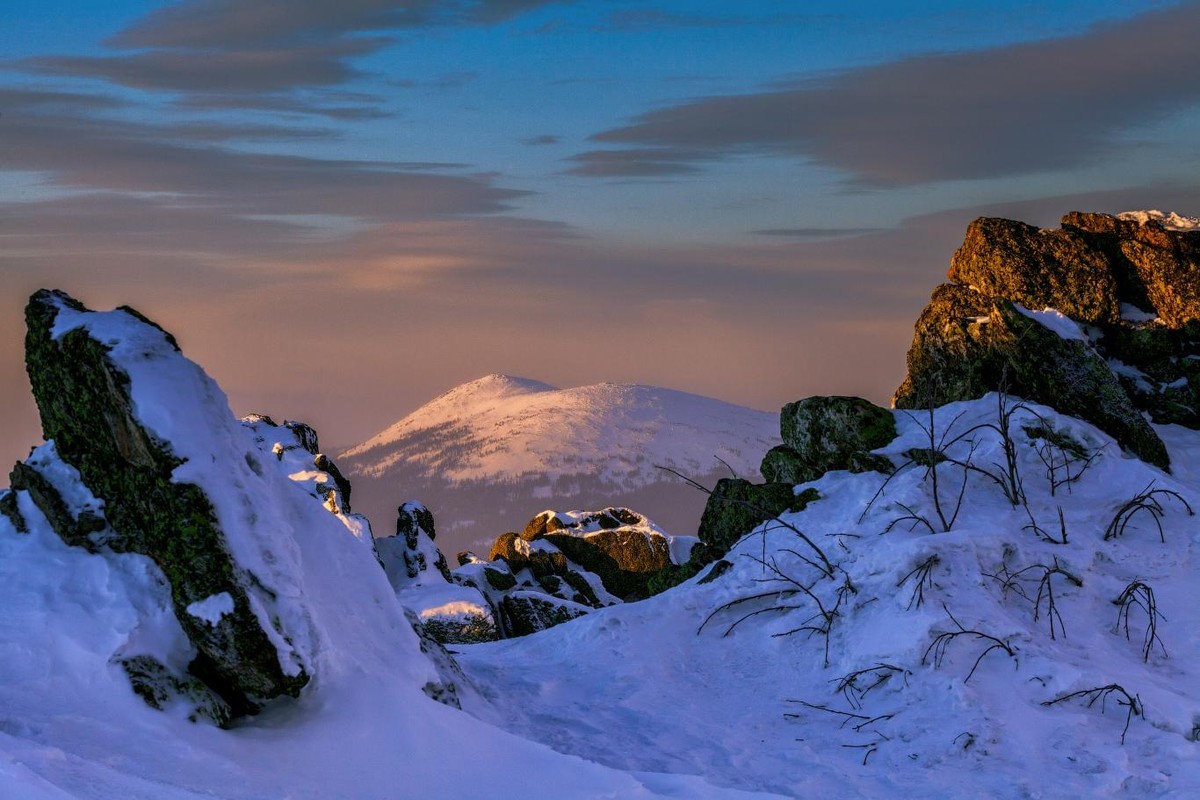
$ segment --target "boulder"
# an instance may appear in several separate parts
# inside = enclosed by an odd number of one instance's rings
[[[564,623],[588,613],[588,609],[575,603],[545,594],[526,591],[517,591],[505,596],[500,604],[500,612],[504,625],[510,636],[525,636]]]
[[[886,458],[872,457],[869,451],[885,446],[896,437],[896,427],[892,412],[878,407],[863,398],[842,396],[813,396],[784,406],[779,417],[784,449],[776,448],[767,454],[761,472],[771,482],[767,473],[788,478],[782,482],[799,483],[814,480],[830,470],[850,470],[858,472],[872,470],[890,472],[892,467]]]
[[[628,508],[612,507],[598,511],[542,512],[534,517],[521,534],[521,538],[532,543],[546,542],[552,545],[575,565],[598,576],[607,591],[625,600],[641,599],[648,596],[648,584],[652,576],[673,563],[672,547],[677,538],[668,535],[647,518]],[[686,561],[686,553],[678,560]]]
[[[232,715],[252,713],[273,697],[298,695],[311,676],[297,652],[284,668],[279,641],[289,647],[294,633],[281,618],[267,624],[276,597],[266,575],[255,575],[234,560],[212,502],[199,485],[176,479],[176,470],[184,464],[169,442],[155,438],[138,415],[161,410],[134,407],[130,373],[119,364],[161,362],[191,376],[194,365],[183,362],[175,340],[129,308],[96,315],[62,292],[36,292],[27,306],[26,364],[46,439],[52,440],[60,458],[78,473],[80,480],[102,504],[108,531],[99,542],[82,531],[100,524],[60,514],[50,492],[42,493],[52,526],[67,543],[144,554],[159,567],[168,585],[178,623],[197,651],[187,671],[223,700]],[[16,470],[32,494],[43,490],[34,470]],[[196,613],[196,609],[218,608],[220,613]]]
[[[794,491],[794,485],[789,483],[754,484],[743,479],[726,478],[718,481],[708,499],[701,520],[698,533],[701,542],[708,545],[713,556],[720,557],[745,535],[762,523],[775,518],[786,512],[803,510],[807,504],[818,497],[816,491],[809,489],[797,496]]]

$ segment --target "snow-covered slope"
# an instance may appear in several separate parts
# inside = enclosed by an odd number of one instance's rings
[[[299,660],[311,679],[295,699],[275,699],[257,716],[240,718],[230,731],[187,719],[188,708],[168,698],[157,711],[135,692],[119,661],[128,654],[148,654],[187,665],[190,645],[172,609],[172,594],[157,563],[144,555],[64,544],[46,515],[48,492],[0,490],[0,760],[0,799],[128,798],[132,800],[327,798],[418,798],[727,796],[696,779],[679,776],[637,776],[612,770],[512,735],[425,695],[454,665],[419,638],[381,567],[362,522],[322,502],[324,475],[303,467],[310,459],[274,445],[262,420],[242,424],[231,415],[224,393],[160,331],[127,311],[97,313],[61,306],[58,333],[84,328],[108,349],[107,356],[128,379],[134,419],[180,459],[171,481],[203,487],[240,574],[274,604],[264,611],[283,665]],[[48,442],[30,460],[57,486],[71,517],[81,508],[108,511]],[[229,610],[229,595],[187,606],[188,613],[214,626]],[[479,702],[461,675],[457,694],[468,702]]]
[[[672,533],[693,534],[703,505],[703,496],[655,466],[660,464],[697,478],[729,474],[723,460],[740,476],[756,478],[762,454],[778,442],[778,416],[679,391],[639,385],[602,384],[561,390],[536,381],[492,374],[452,389],[363,443],[338,456],[338,462],[354,483],[355,504],[373,519],[377,533],[389,532],[399,501],[413,496],[428,504],[438,520],[439,542],[451,560],[456,550],[487,546],[499,533],[519,529],[537,512],[550,506],[584,508],[626,505],[648,515]]]
[[[832,472],[810,484],[822,498],[784,519],[794,530],[770,522],[731,551],[732,570],[706,585],[696,579],[643,602],[607,608],[535,636],[467,647],[459,659],[493,704],[484,710],[512,731],[621,769],[698,773],[717,784],[803,797],[1188,798],[1200,796],[1200,606],[1195,601],[1200,528],[1188,508],[1200,510],[1200,434],[1176,426],[1158,427],[1172,454],[1173,476],[1122,453],[1112,438],[1091,426],[1034,405],[1010,416],[1017,465],[1028,504],[1012,505],[988,476],[942,461],[937,485],[923,467],[909,464],[890,480],[877,473]],[[1001,475],[1006,461],[997,429],[972,427],[997,423],[997,397],[941,407],[932,421],[938,446],[966,433],[947,449],[949,456]],[[896,412],[900,436],[883,451],[902,464],[907,450],[931,446],[925,413]],[[1051,488],[1051,470],[1038,454],[1054,455],[1056,481],[1067,477],[1063,453],[1026,427],[1081,446],[1069,469],[1079,480]],[[935,491],[949,522],[966,478],[961,511],[946,531],[934,503]],[[821,559],[797,532],[801,532],[829,558],[830,576],[821,576]],[[1120,517],[1123,504],[1142,494],[1144,508]],[[1119,536],[1105,538],[1113,518],[1127,521]]]

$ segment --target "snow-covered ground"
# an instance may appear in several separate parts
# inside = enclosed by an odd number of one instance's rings
[[[1105,530],[1123,503],[1149,487],[1171,490],[1200,510],[1200,435],[1182,428],[1160,428],[1176,467],[1172,476],[1123,455],[1111,439],[1090,426],[1035,407],[1056,428],[1098,454],[1077,483],[1050,491],[1047,469],[1023,427],[1042,423],[1021,409],[1011,418],[1029,511],[1047,536],[1033,532],[1025,508],[1014,508],[991,479],[972,472],[958,519],[943,532],[923,467],[909,467],[886,484],[879,474],[831,473],[811,484],[824,498],[785,520],[806,534],[835,564],[831,580],[802,559],[821,562],[794,532],[775,524],[745,539],[732,555],[734,569],[709,585],[691,583],[640,603],[610,608],[526,639],[463,647],[459,658],[491,703],[480,712],[520,734],[616,768],[698,774],[719,785],[805,797],[1200,797],[1200,636],[1200,607],[1195,600],[1199,526],[1178,498],[1161,494],[1163,542],[1149,510],[1133,515],[1122,536],[1105,541]],[[934,422],[937,438],[997,419],[996,396],[939,409]],[[1161,618],[1147,659],[1144,652],[1148,614],[1136,601],[1129,608],[1128,638],[1114,602],[1136,580],[1152,588]],[[901,436],[884,451],[897,457],[908,448],[929,446],[926,416],[897,413]],[[1004,461],[996,430],[978,430],[971,462],[995,472]],[[1120,692],[1044,705],[1065,694],[1116,684],[1129,692],[1144,715],[1129,719]],[[955,504],[963,470],[943,462],[938,486],[947,518]],[[997,640],[967,634],[939,641],[960,624]],[[710,614],[723,605],[760,592],[770,596]],[[831,626],[799,585],[808,586],[830,614]],[[963,440],[949,454],[963,459],[972,447]],[[1062,538],[1057,509],[1062,508],[1067,543],[1046,541]],[[932,524],[903,520],[911,511]],[[845,676],[868,669],[845,687]],[[1038,588],[1049,567],[1049,587]]]

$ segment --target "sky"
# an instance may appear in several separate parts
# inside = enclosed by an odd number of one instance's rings
[[[5,0],[0,11],[0,458],[15,461],[41,438],[23,367],[23,303],[40,286],[65,289],[95,309],[130,304],[162,324],[226,389],[235,413],[259,412],[313,423],[328,451],[355,444],[457,383],[498,371],[569,387],[604,381],[656,384],[768,410],[810,394],[858,394],[885,405],[901,379],[913,324],[972,218],[994,214],[1051,226],[1067,211],[1155,208],[1200,216],[1200,3],[1159,0],[924,0],[854,3],[679,0],[182,0]]]

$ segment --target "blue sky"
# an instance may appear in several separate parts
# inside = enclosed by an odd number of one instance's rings
[[[1046,225],[1074,208],[1112,211],[1149,206],[1200,214],[1200,4],[1193,2],[953,2],[867,3],[482,0],[213,0],[39,3],[11,0],[0,7],[5,50],[0,55],[0,385],[12,421],[0,444],[15,455],[36,439],[36,418],[21,376],[20,311],[27,293],[45,284],[65,288],[95,306],[131,303],[168,326],[229,391],[235,409],[310,419],[335,443],[351,444],[455,383],[500,370],[564,385],[607,380],[662,384],[768,409],[812,393],[859,393],[883,403],[900,379],[911,324],[972,217],[1008,214]]]

